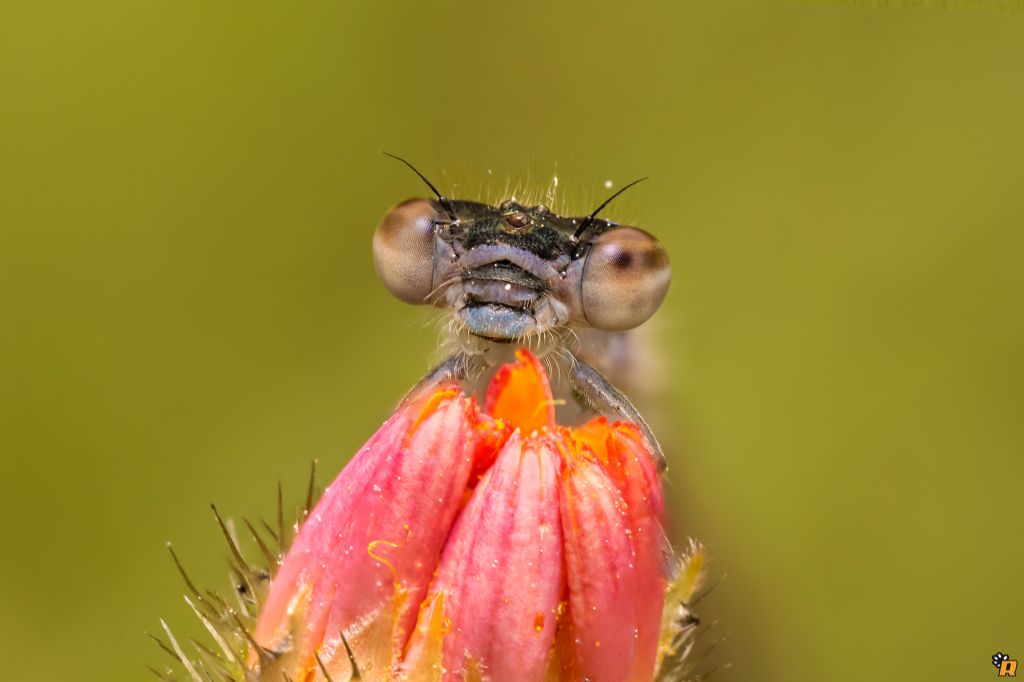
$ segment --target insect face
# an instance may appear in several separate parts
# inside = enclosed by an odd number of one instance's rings
[[[390,210],[377,229],[373,243],[375,265],[385,287],[402,301],[448,307],[471,334],[494,341],[508,342],[544,332],[560,325],[585,326],[612,331],[631,329],[648,319],[660,305],[669,286],[670,268],[666,251],[656,239],[639,228],[620,226],[594,217],[572,218],[557,216],[544,206],[523,206],[510,199],[499,206],[440,198],[436,200],[411,199]]]
[[[611,200],[641,180],[624,185],[587,216],[578,218],[557,216],[544,206],[524,206],[512,199],[497,206],[447,198],[408,161],[384,152],[410,168],[433,192],[437,200],[411,199],[395,206],[385,216],[373,236],[373,252],[376,269],[386,288],[403,301],[450,308],[463,328],[477,338],[500,343],[528,343],[555,328],[590,327],[610,334],[596,334],[611,339],[647,320],[659,306],[669,287],[670,267],[666,251],[656,239],[639,228],[623,226],[595,217]],[[609,417],[636,423],[660,470],[666,468],[662,450],[650,427],[625,395],[578,353],[569,350],[571,384],[580,403]],[[488,365],[488,346],[459,348],[427,373],[402,401],[406,406],[446,382],[471,381],[479,377]]]

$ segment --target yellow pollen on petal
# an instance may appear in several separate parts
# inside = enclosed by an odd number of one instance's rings
[[[422,408],[410,428],[406,438],[408,440],[429,416],[435,412],[441,403],[448,399],[456,397],[460,391],[456,388],[448,388],[436,391],[426,400]]]
[[[466,665],[466,669],[464,672],[464,682],[482,682],[484,679],[480,666],[475,659],[469,658]]]
[[[392,563],[386,558],[377,553],[377,548],[382,545],[394,549],[399,549],[402,545],[388,540],[373,540],[367,546],[367,554],[372,558],[387,567],[392,576],[395,615],[396,619],[406,599],[406,591],[402,586],[397,571]]]
[[[452,625],[451,621],[445,614],[445,592],[436,592],[421,603],[417,620],[418,637],[422,637],[415,664],[408,670],[402,679],[406,682],[440,682],[445,672],[443,665],[443,642]],[[407,648],[406,657],[410,653]]]
[[[544,628],[545,622],[545,615],[539,612],[535,614],[534,625],[534,630],[536,635],[539,636],[542,632]]]
[[[559,452],[563,461],[570,462],[573,453],[570,453],[568,445],[568,437],[562,437],[560,438],[555,438],[554,441],[555,445]]]
[[[392,574],[393,579],[396,585],[398,584],[398,577],[397,572],[392,563],[382,556],[376,554],[377,547],[383,545],[396,549],[401,546],[397,543],[386,540],[373,540],[367,546],[367,552],[369,556],[387,567]]]
[[[568,403],[565,399],[552,399],[539,402],[535,407],[529,421],[534,422],[541,416],[542,411],[546,411],[547,408],[551,406],[562,406]],[[542,428],[546,430],[546,425]]]

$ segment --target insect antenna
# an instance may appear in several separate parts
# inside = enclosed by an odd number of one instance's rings
[[[625,185],[609,197],[595,209],[592,213],[582,220],[580,225],[573,235],[573,241],[577,240],[592,224],[598,213],[610,203],[614,199],[633,186],[647,179],[647,176],[633,181]]]
[[[448,215],[452,222],[458,222],[454,210],[448,198],[440,193],[438,189],[418,170],[408,161],[398,156],[385,151],[381,151],[382,154],[398,161],[404,164],[414,172],[430,189],[436,196],[442,207]]]

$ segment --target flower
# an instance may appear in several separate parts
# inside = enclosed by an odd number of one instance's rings
[[[499,368],[486,391],[483,410],[456,387],[447,386],[394,414],[334,480],[307,518],[272,581],[252,636],[255,644],[248,659],[249,677],[261,680],[347,680],[359,669],[365,679],[522,681],[559,679],[619,682],[654,678],[666,589],[661,489],[656,468],[636,425],[597,418],[573,430],[556,424],[552,393],[543,367],[528,351],[520,350],[514,363]]]

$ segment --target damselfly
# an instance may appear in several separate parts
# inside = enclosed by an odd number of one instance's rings
[[[429,304],[450,310],[460,342],[454,352],[428,373],[405,398],[411,400],[445,382],[472,381],[505,356],[504,349],[519,345],[538,347],[542,354],[556,349],[567,361],[574,397],[599,413],[639,424],[661,468],[666,464],[659,445],[648,425],[628,398],[588,361],[596,352],[614,347],[621,336],[649,319],[661,304],[670,283],[670,265],[666,250],[658,240],[640,228],[618,224],[597,217],[610,201],[640,180],[625,185],[584,217],[559,216],[543,205],[522,205],[512,198],[497,205],[448,198],[406,160],[388,154],[413,170],[434,193],[435,199],[410,199],[395,206],[384,217],[372,238],[375,267],[385,287],[400,300],[414,304]],[[580,338],[587,338],[586,348],[581,348]]]

